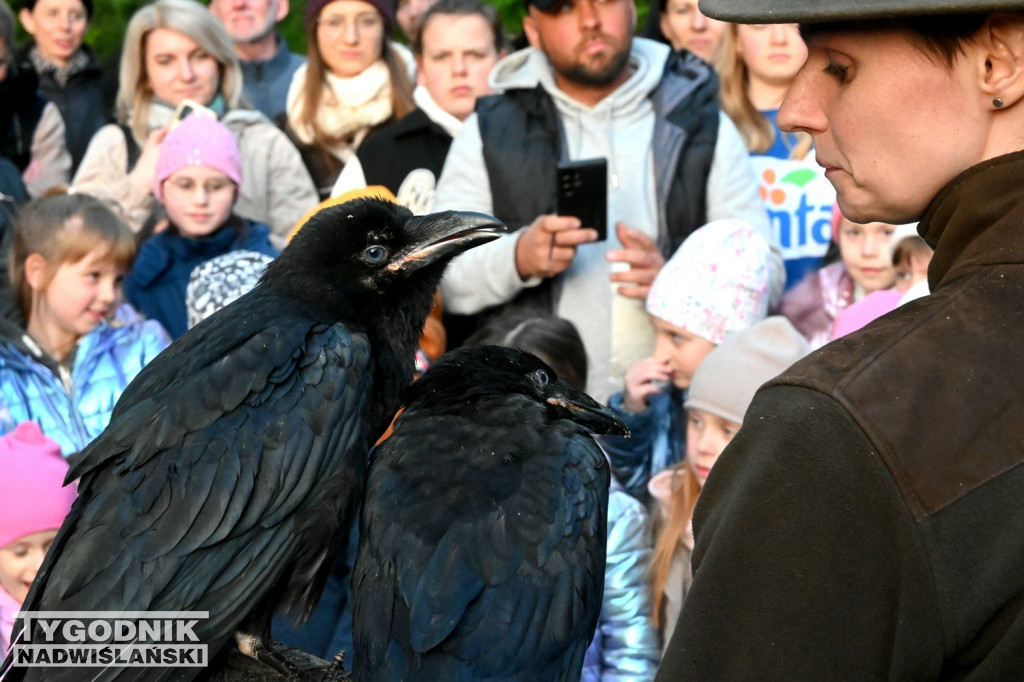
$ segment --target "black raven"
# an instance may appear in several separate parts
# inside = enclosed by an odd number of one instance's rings
[[[414,218],[408,210],[378,199],[361,199],[317,212],[268,268],[255,289],[192,329],[145,368],[123,393],[108,428],[81,453],[68,478],[80,478],[78,499],[51,548],[23,608],[32,611],[209,611],[193,630],[212,656],[235,636],[241,649],[269,655],[269,618],[281,606],[306,615],[315,606],[339,544],[344,542],[364,486],[369,448],[387,427],[412,376],[416,343],[446,264],[457,254],[498,237],[504,227],[489,215],[449,212]],[[186,679],[199,670],[109,668],[88,679]],[[13,668],[10,679],[75,677],[84,671],[73,668]],[[32,642],[46,641],[34,624]]]
[[[613,413],[559,379],[549,367],[530,353],[506,347],[475,346],[456,349],[441,357],[406,393],[405,410],[396,421],[392,436],[373,450],[360,527],[360,542],[353,578],[354,606],[354,679],[363,681],[578,680],[587,648],[597,623],[603,595],[609,467],[591,433],[629,433]]]

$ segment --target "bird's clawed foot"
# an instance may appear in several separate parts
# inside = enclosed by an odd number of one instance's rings
[[[294,664],[276,648],[272,641],[265,641],[261,637],[240,632],[236,632],[235,637],[240,652],[249,657],[271,668],[289,682],[320,682]]]
[[[344,666],[345,658],[345,652],[341,651],[334,656],[329,666],[324,669],[319,682],[337,682],[341,680],[346,680],[350,679],[345,672]]]

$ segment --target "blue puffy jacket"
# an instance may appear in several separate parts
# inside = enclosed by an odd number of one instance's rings
[[[646,485],[653,475],[685,458],[686,414],[684,409],[685,393],[671,387],[667,391],[649,396],[647,409],[639,413],[633,413],[623,409],[623,394],[619,392],[611,395],[608,405],[628,426],[631,434],[629,438],[614,436],[601,436],[599,440],[611,463],[615,476],[627,493],[644,502],[651,501]]]
[[[124,389],[140,370],[170,343],[170,338],[158,322],[136,317],[127,321],[104,322],[80,339],[69,371],[40,349],[24,329],[7,320],[0,321],[0,435],[12,430],[20,422],[30,420],[39,423],[43,433],[57,441],[66,457],[77,452],[94,439],[108,425],[114,405]]]
[[[644,507],[613,481],[609,496],[607,557],[603,598],[597,631],[586,655],[581,678],[582,682],[646,682],[654,679],[661,653],[659,634],[651,622],[651,601],[648,574],[653,549]]]

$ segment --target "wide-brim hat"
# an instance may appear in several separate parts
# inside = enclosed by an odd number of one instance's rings
[[[1011,11],[1024,9],[1021,0],[699,0],[700,11],[707,16],[721,20],[739,23],[817,23],[847,21],[891,19],[916,16],[964,14],[977,14],[1005,10]]]

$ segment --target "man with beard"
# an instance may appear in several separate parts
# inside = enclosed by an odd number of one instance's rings
[[[644,310],[644,299],[658,269],[690,233],[707,222],[721,218],[745,219],[775,244],[747,154],[733,124],[716,106],[717,80],[709,66],[694,55],[633,36],[636,18],[635,0],[528,0],[523,26],[531,46],[500,61],[491,72],[491,86],[504,94],[482,98],[451,146],[436,192],[434,209],[459,207],[491,212],[517,231],[459,259],[446,275],[442,287],[447,312],[469,315],[523,307],[539,308],[570,319],[582,333],[592,365],[587,391],[601,402],[620,387],[625,368],[653,351],[654,331]],[[606,158],[609,239],[596,245],[597,233],[574,216],[555,216],[558,161]],[[782,270],[778,259],[778,290],[781,294]]]
[[[245,95],[253,107],[272,119],[285,109],[287,93],[293,74],[305,61],[303,57],[290,51],[282,36],[276,31],[276,25],[289,14],[289,0],[210,0],[209,7],[211,12],[224,26],[234,44],[243,74]]]

